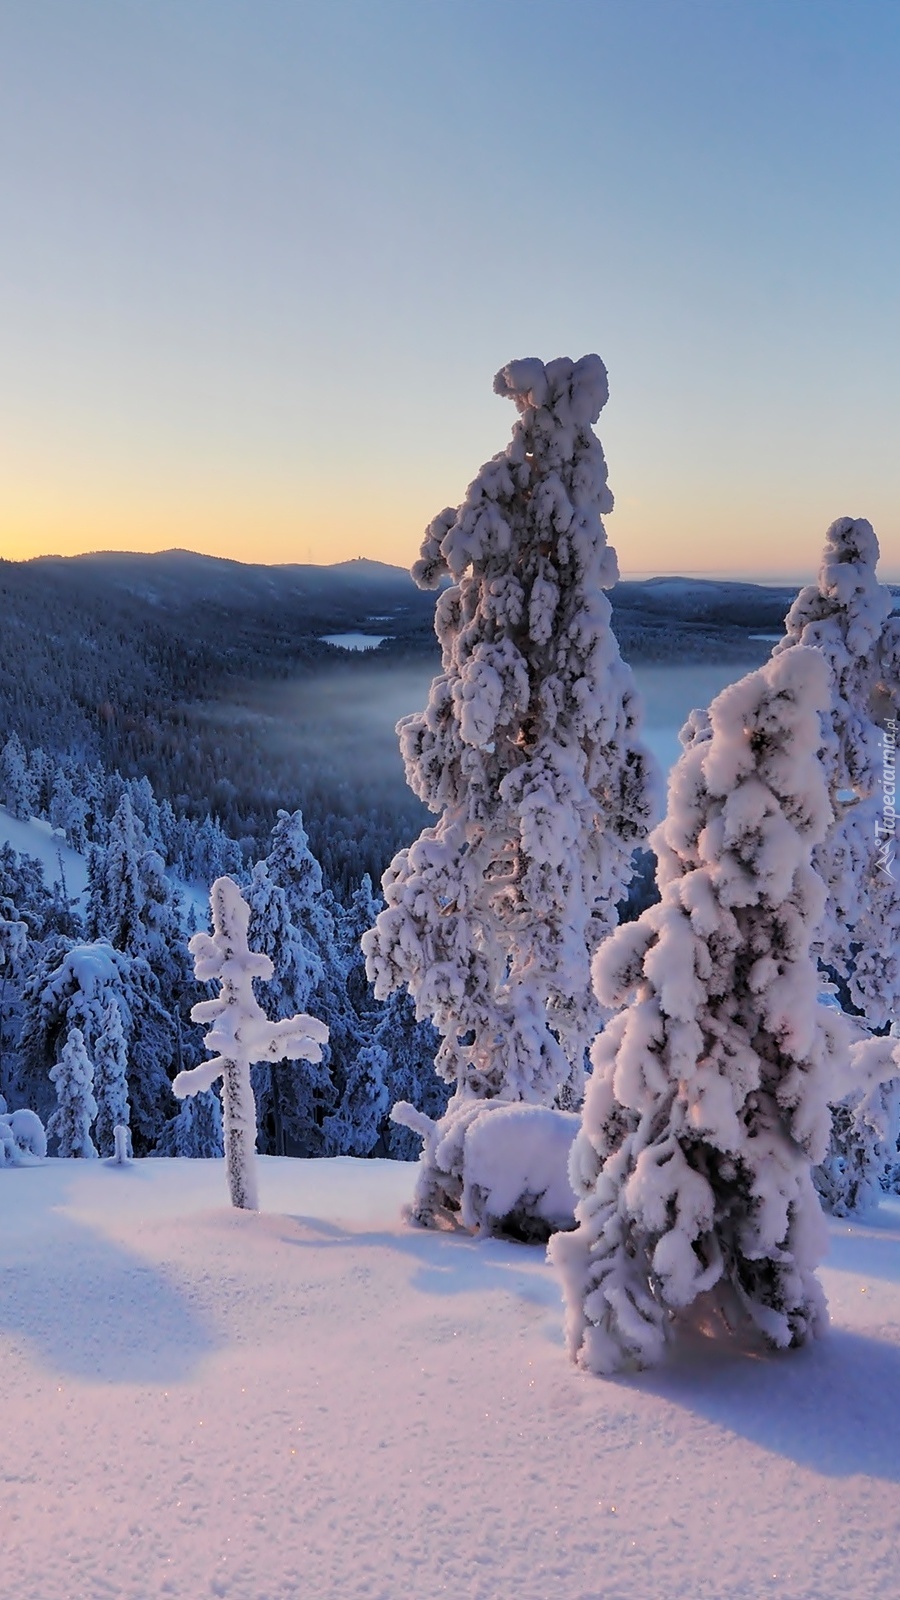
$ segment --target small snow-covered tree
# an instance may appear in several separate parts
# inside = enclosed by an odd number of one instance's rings
[[[818,652],[801,648],[781,655],[723,692],[710,707],[710,734],[690,741],[670,777],[668,815],[651,840],[658,856],[661,901],[615,933],[594,959],[594,978],[603,1003],[622,1008],[594,1043],[593,1069],[569,1169],[578,1200],[576,1231],[553,1238],[550,1252],[564,1282],[569,1353],[583,1366],[601,1374],[658,1360],[675,1318],[697,1303],[728,1326],[745,1319],[777,1347],[799,1345],[817,1331],[825,1319],[824,1300],[813,1271],[824,1248],[822,1220],[810,1170],[826,1153],[834,1060],[847,1046],[840,1013],[818,1004],[819,981],[810,946],[823,913],[824,884],[811,865],[812,848],[824,838],[831,815],[819,753],[819,718],[827,703],[827,673]]]
[[[93,938],[105,938],[118,950],[144,958],[161,979],[167,972],[171,961],[171,947],[178,942],[177,909],[161,855],[149,846],[143,824],[135,814],[128,792],[123,795],[111,820],[106,848],[92,852],[89,917],[89,930]]]
[[[58,1060],[48,1074],[56,1089],[57,1108],[49,1119],[46,1134],[57,1139],[59,1157],[97,1158],[97,1151],[91,1137],[91,1126],[98,1110],[92,1090],[93,1069],[81,1031],[74,1027],[69,1033]]]
[[[417,1021],[413,1003],[406,989],[392,991],[387,998],[374,1031],[373,1042],[381,1046],[386,1057],[385,1076],[389,1107],[400,1101],[410,1103],[430,1119],[439,1120],[446,1110],[450,1092],[449,1084],[434,1071],[435,1056],[441,1039],[428,1019]],[[422,1140],[409,1128],[390,1119],[382,1129],[387,1154],[394,1159],[411,1161],[419,1158]]]
[[[250,950],[248,942],[250,911],[236,883],[228,877],[218,878],[210,890],[213,935],[197,932],[189,943],[199,981],[219,981],[221,994],[194,1006],[192,1015],[195,1021],[212,1024],[204,1039],[208,1048],[216,1052],[214,1059],[177,1076],[172,1087],[179,1099],[210,1088],[217,1078],[222,1077],[225,1158],[232,1204],[241,1209],[258,1209],[255,1163],[256,1117],[250,1074],[251,1062],[291,1059],[318,1060],[329,1029],[321,1022],[305,1013],[272,1023],[262,1010],[253,991],[253,980],[270,980],[274,971],[270,957]]]
[[[187,1097],[182,1101],[178,1113],[164,1127],[152,1155],[162,1157],[177,1157],[193,1159],[214,1159],[223,1157],[223,1133],[221,1104],[215,1089],[207,1089]]]
[[[436,1066],[459,1096],[570,1104],[580,1100],[585,1053],[601,1017],[590,984],[590,956],[610,930],[656,805],[652,760],[638,739],[638,703],[633,678],[618,652],[607,595],[619,573],[600,518],[613,504],[603,452],[592,428],[609,393],[604,363],[592,354],[578,361],[515,360],[496,375],[495,392],[513,399],[519,414],[509,446],[481,469],[458,510],[445,509],[429,527],[413,575],[423,589],[452,580],[438,598],[435,625],[442,651],[442,673],[433,681],[428,706],[397,725],[408,783],[439,820],[396,856],[382,879],[386,906],[364,941],[369,975],[379,999],[404,984],[442,1036]]]
[[[86,828],[87,804],[75,791],[68,773],[64,768],[58,768],[54,774],[49,805],[49,819],[52,826],[63,832],[68,843],[76,850],[82,853],[86,851],[88,842]]]
[[[828,1152],[814,1174],[815,1184],[825,1207],[835,1216],[848,1216],[863,1212],[878,1204],[896,1169],[900,1121],[900,1039],[896,1036],[866,1037],[852,1045],[849,1052],[849,1088],[832,1109],[832,1126]]]
[[[26,949],[28,931],[27,924],[19,917],[13,902],[0,893],[0,1095],[6,1086],[4,1055],[8,991],[11,974]]]
[[[0,752],[0,788],[6,805],[14,817],[26,820],[31,817],[36,807],[36,793],[25,750],[17,733],[13,731]]]
[[[19,1076],[25,1097],[41,1112],[45,1111],[46,1074],[57,1056],[61,1042],[73,1027],[79,1028],[90,1056],[95,1052],[110,1002],[119,1007],[128,1055],[128,1082],[131,1130],[146,1151],[161,1130],[172,1098],[167,1069],[175,1054],[176,1039],[172,1019],[160,1004],[158,986],[145,960],[125,954],[103,940],[80,945],[65,941],[52,941],[24,986],[22,1030],[19,1047]]]
[[[97,1107],[95,1133],[97,1146],[101,1154],[112,1155],[115,1145],[115,1130],[117,1126],[128,1126],[130,1121],[127,1075],[128,1062],[127,1047],[120,1006],[115,1000],[110,1000],[103,1013],[102,1024],[94,1046],[94,1067],[93,1088]]]
[[[324,1131],[327,1148],[337,1154],[363,1156],[371,1154],[378,1140],[389,1105],[389,1090],[386,1082],[390,1064],[387,1052],[377,1040],[373,1039],[361,1047],[345,1075],[339,1107],[325,1118]]]

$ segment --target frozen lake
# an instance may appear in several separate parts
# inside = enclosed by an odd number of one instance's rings
[[[319,641],[344,649],[356,651],[365,651],[374,649],[391,636],[365,634],[358,632],[348,632],[321,636]]]
[[[697,707],[706,708],[721,690],[753,669],[753,665],[730,662],[717,667],[709,664],[637,665],[632,668],[642,697],[644,714],[643,727],[644,737],[664,772],[668,772],[677,759],[681,750],[678,735],[691,710]]]

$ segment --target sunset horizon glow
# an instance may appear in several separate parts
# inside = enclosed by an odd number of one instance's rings
[[[379,5],[189,0],[146,8],[134,0],[36,0],[0,14],[0,202],[7,240],[0,268],[0,557],[184,548],[239,561],[322,565],[362,556],[408,568],[434,515],[460,502],[482,462],[506,446],[515,412],[491,391],[493,372],[515,357],[600,354],[610,373],[610,399],[597,424],[617,505],[606,526],[624,572],[813,577],[827,526],[840,515],[868,518],[881,541],[883,578],[900,580],[900,299],[896,287],[900,178],[900,10],[885,0],[858,9],[841,0],[760,0],[750,9],[707,0],[578,0],[550,13],[535,0],[460,0],[452,9],[394,0]]]

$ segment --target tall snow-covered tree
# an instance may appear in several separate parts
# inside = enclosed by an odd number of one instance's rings
[[[413,576],[422,588],[446,586],[437,601],[435,627],[442,649],[442,672],[433,682],[427,708],[397,725],[408,783],[439,820],[397,855],[382,879],[386,905],[364,942],[368,972],[380,999],[404,984],[441,1036],[436,1067],[460,1096],[571,1104],[580,1098],[585,1053],[600,1016],[590,985],[590,957],[616,921],[615,909],[631,876],[633,851],[644,841],[655,803],[653,765],[638,736],[638,704],[633,678],[618,653],[607,595],[619,572],[600,517],[613,505],[603,452],[592,427],[608,397],[607,375],[600,358],[513,361],[496,376],[494,391],[512,399],[519,414],[509,446],[480,469],[460,507],[442,511],[427,531]]]
[[[828,662],[830,697],[821,724],[822,750],[834,820],[816,852],[815,863],[826,884],[827,901],[816,946],[825,965],[835,974],[851,1007],[874,1029],[885,1030],[900,1006],[900,876],[884,870],[882,846],[886,834],[883,824],[886,738],[900,687],[900,618],[892,616],[893,596],[877,579],[878,542],[870,522],[843,516],[828,528],[817,582],[801,589],[786,618],[784,639],[774,648],[777,656],[800,645],[816,647]]]
[[[118,1126],[128,1127],[130,1122],[127,1074],[128,1066],[127,1047],[120,1004],[111,999],[103,1012],[102,1024],[94,1046],[94,1064],[93,1089],[97,1107],[95,1131],[97,1146],[101,1155],[112,1155],[115,1147],[114,1129]]]
[[[900,873],[891,866],[896,849],[896,812],[886,815],[888,760],[896,747],[896,700],[900,687],[900,618],[892,614],[893,596],[877,579],[878,541],[869,521],[843,517],[828,529],[817,581],[802,590],[787,615],[785,637],[775,649],[780,654],[799,644],[819,649],[828,663],[831,697],[822,724],[822,747],[834,819],[814,858],[828,892],[815,949],[835,982],[844,1007],[880,1035],[900,1013]],[[871,1084],[853,1068],[835,1105],[830,1146],[825,1162],[816,1169],[815,1179],[825,1206],[841,1216],[869,1204],[881,1181],[887,1181],[896,1161],[890,1134],[900,1083],[892,1080],[889,1056],[884,1057],[882,1078]],[[872,1053],[860,1048],[859,1061],[868,1061]]]
[[[47,1135],[57,1140],[59,1157],[97,1158],[97,1151],[91,1137],[91,1126],[98,1109],[92,1090],[93,1069],[81,1030],[73,1027],[69,1032],[57,1062],[50,1070],[49,1077],[56,1087],[57,1106],[47,1125]]]
[[[327,1026],[305,1013],[272,1022],[261,1009],[253,990],[253,979],[267,981],[274,974],[270,957],[250,950],[248,942],[250,911],[235,881],[223,876],[213,884],[210,893],[213,934],[198,932],[190,942],[198,980],[219,982],[220,995],[193,1006],[194,1020],[212,1024],[204,1039],[208,1049],[217,1052],[212,1060],[179,1074],[172,1085],[179,1099],[209,1089],[220,1076],[223,1084],[223,1118],[225,1159],[232,1205],[242,1209],[258,1209],[255,1163],[256,1117],[250,1074],[251,1063],[289,1059],[317,1060],[328,1035]]]
[[[389,1107],[389,1093],[387,1081],[390,1059],[383,1046],[374,1038],[360,1047],[343,1079],[340,1099],[336,1109],[325,1118],[324,1133],[327,1149],[333,1154],[367,1156],[372,1153],[378,1141]]]
[[[348,998],[357,1015],[364,1023],[380,1011],[367,978],[364,956],[361,945],[362,936],[372,927],[383,905],[381,898],[375,895],[370,875],[366,873],[352,894],[348,906],[338,908],[337,923],[337,944],[343,960]]]
[[[325,1119],[323,1130],[325,1147],[329,1154],[371,1155],[393,1126],[387,1118],[392,1100],[390,1082],[395,1051],[402,1050],[401,1038],[388,1038],[383,1026],[385,1007],[376,1001],[366,975],[361,936],[371,927],[383,903],[374,896],[370,875],[365,874],[351,897],[348,907],[338,907],[335,919],[337,952],[342,972],[348,1022],[341,1039],[344,1048],[337,1059],[336,1083],[337,1105]]]
[[[618,930],[594,958],[594,979],[603,1004],[622,1008],[595,1041],[591,1076],[569,1169],[578,1200],[576,1231],[555,1236],[549,1249],[565,1286],[568,1350],[578,1363],[601,1374],[658,1360],[675,1318],[697,1305],[729,1325],[745,1320],[777,1347],[799,1345],[820,1329],[826,1315],[814,1269],[824,1249],[823,1224],[810,1170],[826,1153],[834,1060],[847,1044],[840,1014],[818,1003],[819,979],[810,946],[822,916],[826,890],[810,859],[832,820],[820,755],[819,719],[828,702],[827,674],[820,653],[799,648],[781,655],[723,692],[710,707],[710,735],[689,742],[670,778],[668,814],[650,841],[658,854],[661,901]]]
[[[290,813],[282,809],[278,811],[276,822],[272,830],[266,861],[267,874],[270,880],[284,891],[290,921],[307,934],[321,959],[325,951],[336,949],[337,939],[333,915],[325,897],[323,876],[320,865],[312,853],[300,809]]]

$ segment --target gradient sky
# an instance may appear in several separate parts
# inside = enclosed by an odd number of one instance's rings
[[[623,570],[806,574],[815,569],[826,524],[843,513],[870,517],[881,539],[884,577],[900,577],[900,3],[888,0],[260,0],[0,0],[0,555],[182,546],[252,561],[333,561],[360,554],[408,565],[433,514],[459,499],[482,461],[505,445],[515,413],[491,392],[493,372],[513,356],[601,353],[610,371],[611,399],[598,424],[618,505],[607,525]]]

